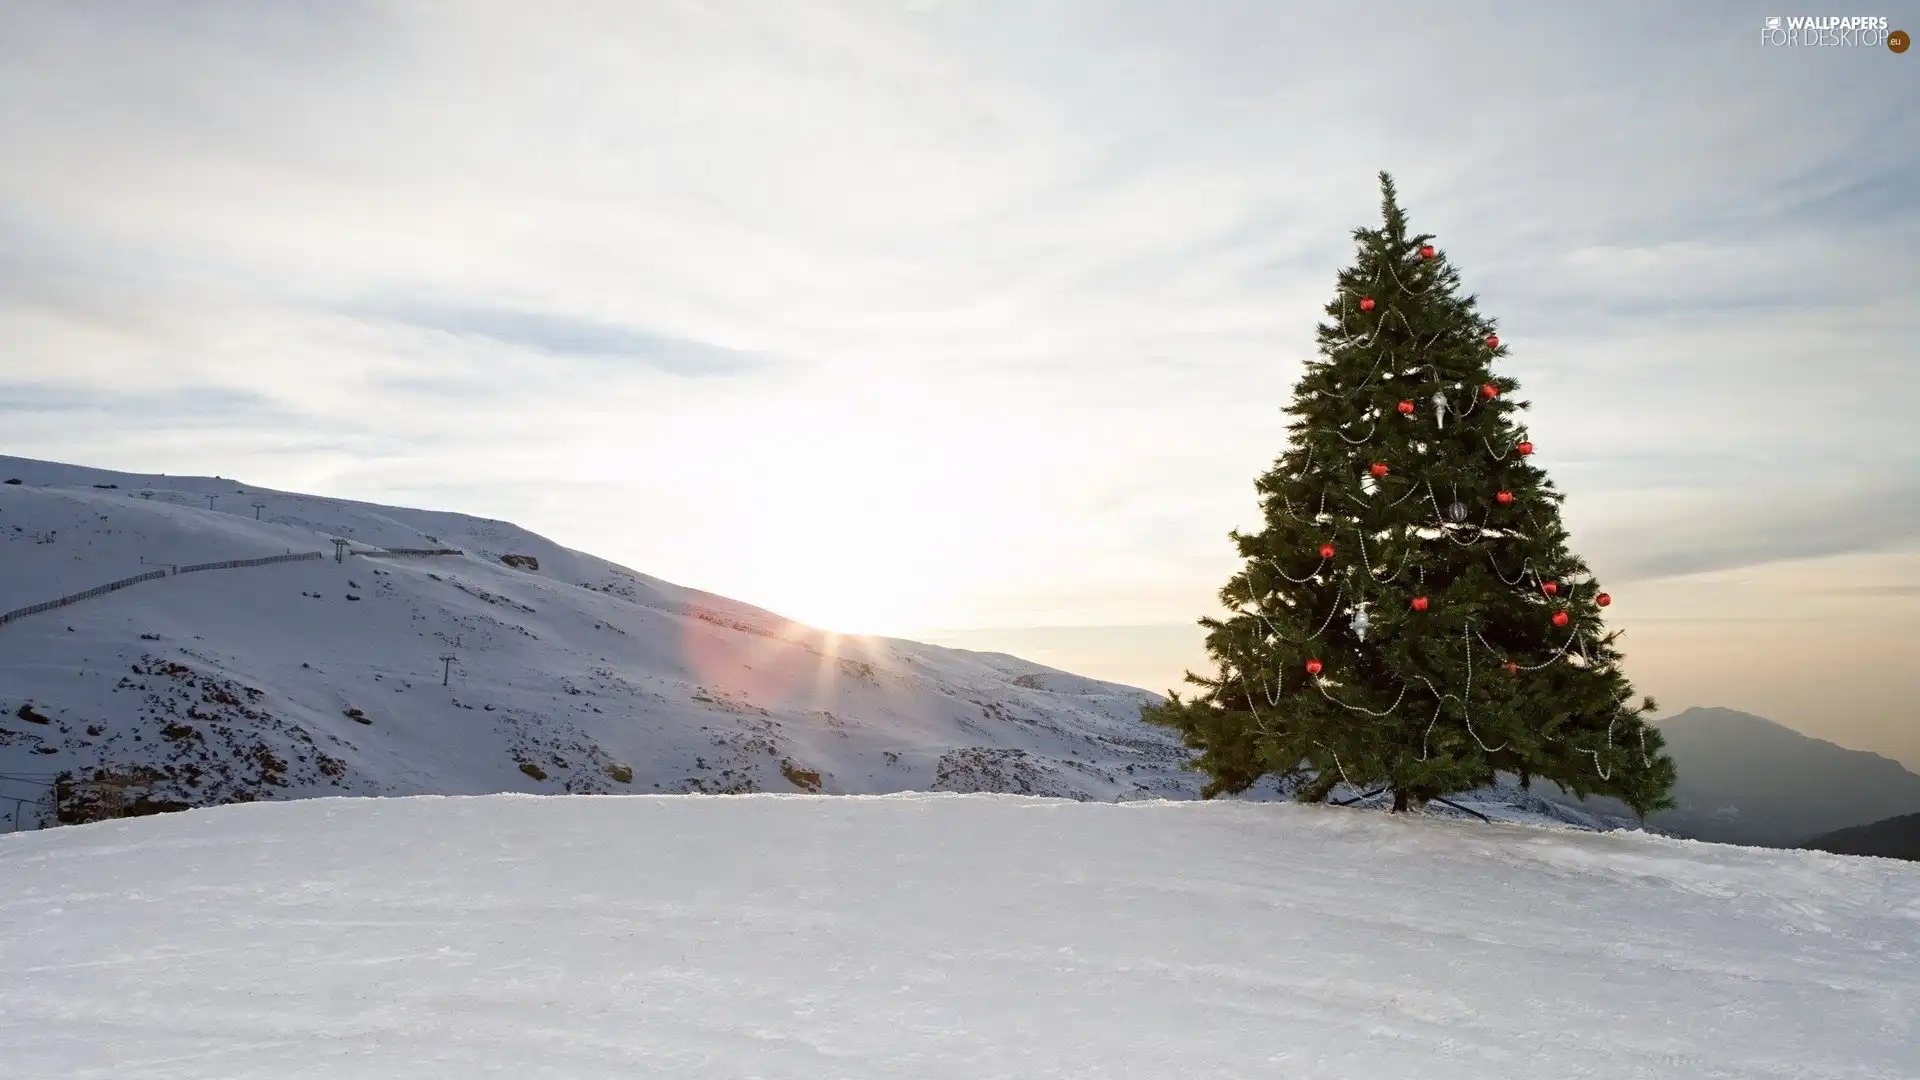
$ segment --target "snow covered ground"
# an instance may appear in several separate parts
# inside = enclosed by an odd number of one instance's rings
[[[331,799],[229,807],[0,837],[0,1072],[21,1078],[579,1078],[1258,1078],[1906,1080],[1920,1075],[1920,867],[1895,861],[1716,846],[1647,836],[1433,820],[1288,804],[1134,802],[1117,806],[985,794],[862,796]]]
[[[165,566],[321,550],[326,560],[177,575],[0,626],[0,831],[40,821],[50,778],[62,771],[114,780],[122,802],[177,806],[348,794],[887,792],[930,790],[1021,793],[1099,800],[1196,797],[1201,779],[1181,768],[1189,755],[1170,734],[1139,722],[1139,707],[1158,696],[1001,655],[821,632],[748,605],[645,576],[498,521],[259,489],[233,480],[127,474],[0,456],[0,511],[0,612]],[[1472,803],[1494,817],[1584,820],[1536,798],[1496,791]],[[460,556],[332,559],[334,536],[351,540],[355,550],[453,548]],[[441,686],[445,655],[454,656],[449,687]]]

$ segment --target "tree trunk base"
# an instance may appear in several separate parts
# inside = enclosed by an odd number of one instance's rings
[[[1403,790],[1396,790],[1394,793],[1394,799],[1392,812],[1398,813],[1407,812],[1410,807],[1410,802],[1408,793]]]

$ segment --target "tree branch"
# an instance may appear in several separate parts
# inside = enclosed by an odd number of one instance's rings
[[[1443,797],[1436,796],[1429,801],[1437,802],[1473,816],[1485,822],[1491,823],[1491,818],[1479,812],[1463,806]]]

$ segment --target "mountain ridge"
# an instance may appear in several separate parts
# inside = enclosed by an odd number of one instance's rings
[[[1695,706],[1656,721],[1677,767],[1676,808],[1648,815],[1648,824],[1668,832],[1707,841],[1791,849],[1818,835],[1920,810],[1920,777],[1895,760],[1874,752],[1849,748],[1803,733],[1771,719],[1724,707]],[[1588,799],[1575,805],[1613,815],[1625,809],[1609,799]]]
[[[1836,854],[1890,858],[1920,862],[1920,813],[1912,813],[1838,830],[1809,839],[1798,846],[1804,849],[1818,850]]]

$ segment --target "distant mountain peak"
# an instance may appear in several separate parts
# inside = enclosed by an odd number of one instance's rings
[[[1788,847],[1812,836],[1920,810],[1920,778],[1892,758],[1813,737],[1767,718],[1730,708],[1695,706],[1657,722],[1680,773],[1675,792],[1679,807],[1651,816],[1652,823],[1698,839]]]
[[[1784,732],[1807,738],[1813,737],[1771,719],[1747,712],[1719,706],[1691,706],[1679,713],[1654,721],[1659,725],[1698,724],[1733,725],[1745,725]]]

